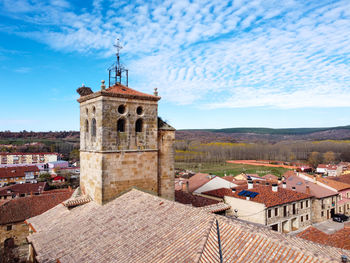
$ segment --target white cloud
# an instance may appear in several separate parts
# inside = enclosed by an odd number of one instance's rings
[[[47,2],[38,2],[16,1],[17,8],[12,8],[8,0],[0,0],[1,14],[25,23],[28,27],[12,27],[14,33],[40,41],[58,50],[109,55],[113,53],[112,44],[118,36],[124,44],[123,51],[132,58],[129,64],[131,78],[136,79],[134,88],[150,92],[157,86],[161,96],[166,100],[182,104],[196,103],[210,108],[225,107],[244,107],[263,106],[283,108],[348,106],[350,82],[350,40],[348,33],[350,26],[350,2],[345,0],[324,4],[302,1],[234,1],[233,5],[229,1],[177,0],[139,2],[117,1],[94,1],[92,7],[80,10],[63,0],[54,0]]]

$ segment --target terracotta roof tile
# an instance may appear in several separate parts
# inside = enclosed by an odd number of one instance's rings
[[[8,178],[19,177],[23,177],[25,176],[25,172],[39,172],[39,168],[38,167],[34,165],[29,165],[31,166],[25,166],[7,167],[0,167],[0,178]]]
[[[57,153],[47,152],[31,153],[15,152],[9,153],[11,152],[0,152],[0,155],[60,155]]]
[[[335,181],[343,183],[348,184],[350,185],[350,174],[343,174],[345,175],[335,176],[329,177],[329,179]]]
[[[186,192],[179,190],[181,191],[175,191],[175,201],[184,204],[190,204],[195,207],[201,207],[215,204],[219,203],[219,201],[208,198],[202,197],[203,196],[194,195],[190,193],[186,193]]]
[[[16,184],[0,188],[0,196],[10,196],[15,195],[17,196],[23,194],[31,194],[42,193],[49,188],[46,182],[40,182],[38,183],[32,183]]]
[[[317,177],[317,181],[322,183],[339,191],[343,190],[348,189],[350,188],[350,184],[344,183],[340,181],[338,181],[332,180],[327,178]]]
[[[205,184],[206,183],[210,181],[210,180],[214,177],[208,174],[201,173],[197,173],[188,179],[189,187],[189,191],[192,192],[194,191]]]
[[[272,191],[272,187],[268,186],[254,185],[254,188],[248,191],[259,193],[256,197],[250,199],[251,201],[265,204],[266,207],[271,207],[300,200],[306,199],[312,197],[309,195],[290,190],[279,188],[277,192]],[[233,192],[231,189],[223,188],[206,192],[202,194],[223,198],[225,196],[229,196],[242,199],[246,199],[246,196],[239,196],[239,193],[243,190],[248,190],[247,187],[245,187]]]
[[[61,204],[39,216],[27,220],[37,231],[28,237],[28,241],[32,243],[37,254],[36,259],[40,262],[58,261],[63,262],[207,262],[218,262],[218,249],[216,221],[218,219],[224,262],[339,262],[341,254],[350,255],[348,251],[320,245],[298,238],[280,234],[266,228],[208,213],[201,208],[191,207],[167,200],[136,190],[132,190],[101,207],[93,201],[69,210]]]
[[[32,217],[39,215],[59,204],[71,196],[72,192],[68,190],[65,192],[61,192],[42,195],[38,195],[16,198],[8,201],[0,206],[0,225],[9,223],[20,222]]]

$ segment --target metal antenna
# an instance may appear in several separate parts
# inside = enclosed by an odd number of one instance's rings
[[[116,63],[115,63],[108,69],[109,73],[109,88],[111,85],[122,84],[122,77],[123,71],[126,75],[125,77],[126,85],[127,87],[128,85],[128,71],[125,67],[125,66],[120,63],[120,50],[123,48],[120,43],[118,37],[117,42],[117,43],[113,45],[116,49],[117,53],[116,51],[117,60]],[[114,78],[114,82],[113,80]]]

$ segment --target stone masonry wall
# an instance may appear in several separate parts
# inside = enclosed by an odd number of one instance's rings
[[[158,156],[158,195],[162,197],[170,200],[174,200],[174,149],[175,135],[175,131],[159,130],[158,133],[158,145],[159,149]]]
[[[103,154],[103,164],[102,168],[103,172],[103,203],[111,200],[118,196],[132,187],[136,187],[142,190],[157,194],[157,170],[158,164],[157,155],[157,151],[124,151],[126,152],[112,153],[107,153]]]
[[[87,194],[97,202],[102,204],[102,165],[103,155],[102,153],[90,152],[80,151],[80,186],[83,193]]]

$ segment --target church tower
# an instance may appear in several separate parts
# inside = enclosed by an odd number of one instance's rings
[[[128,87],[128,71],[119,62],[119,53],[120,47],[118,43],[117,61],[109,70],[109,88],[105,87],[104,81],[102,81],[101,90],[94,93],[90,88],[84,86],[78,89],[80,108],[80,186],[84,194],[88,194],[97,203],[103,204],[111,200],[133,187],[153,193],[168,199],[174,199],[174,151],[175,129],[158,118],[158,102],[160,98],[156,92],[152,95],[139,92]],[[126,84],[122,84],[123,74],[126,74]]]

